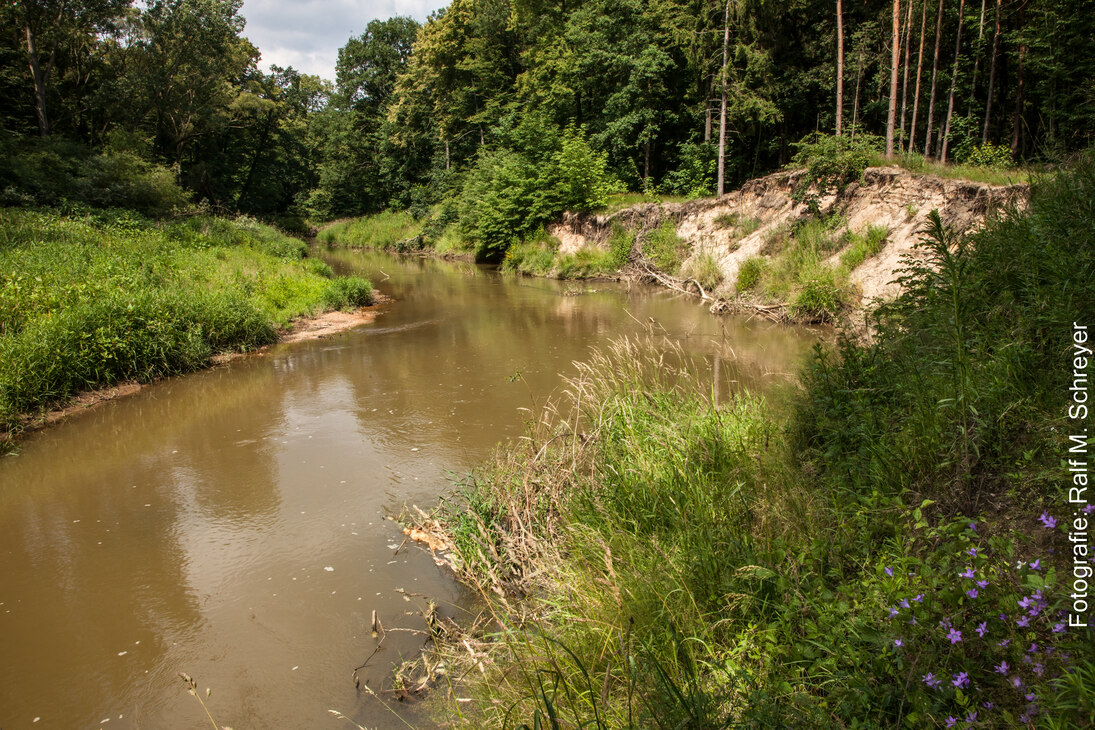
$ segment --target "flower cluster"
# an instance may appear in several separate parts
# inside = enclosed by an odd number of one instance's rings
[[[920,533],[936,547],[932,552],[910,550],[879,569],[878,578],[889,601],[885,607],[886,649],[896,675],[907,677],[912,708],[924,719],[950,727],[994,726],[1003,723],[1028,723],[1043,711],[1050,681],[1070,669],[1067,626],[1055,598],[1056,574],[1043,557],[1030,562],[1015,561],[1015,540],[980,538],[976,523],[967,519]],[[1057,520],[1045,512],[1039,519],[1045,530],[1056,530]],[[931,555],[930,560],[917,560],[909,555]],[[917,527],[928,527],[922,520]]]

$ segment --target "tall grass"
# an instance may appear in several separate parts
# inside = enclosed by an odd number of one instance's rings
[[[216,353],[249,350],[272,342],[292,318],[325,308],[359,306],[371,299],[371,286],[364,280],[332,278],[328,266],[304,259],[304,244],[252,220],[231,221],[197,217],[171,223],[153,223],[125,211],[107,211],[76,217],[19,209],[4,209],[0,215],[0,423],[10,428],[18,415],[61,402],[78,391],[130,379],[146,380],[200,368]]]
[[[445,516],[461,572],[487,601],[496,630],[447,649],[448,666],[466,669],[457,723],[467,727],[1023,727],[1087,727],[1095,717],[1095,693],[1090,685],[1090,630],[1068,628],[1063,618],[1073,589],[1068,477],[1060,462],[1076,424],[1067,421],[1073,324],[1095,322],[1095,161],[1088,157],[1067,175],[1035,184],[1029,211],[1010,211],[967,240],[956,237],[935,214],[904,274],[904,294],[877,311],[871,342],[841,341],[838,356],[819,347],[787,425],[776,422],[760,400],[742,393],[717,404],[699,369],[671,347],[620,342],[595,354],[568,382],[564,396],[541,413],[524,440],[469,479]]]
[[[327,245],[360,248],[393,249],[401,242],[414,240],[423,233],[424,221],[416,219],[407,211],[385,211],[376,214],[334,223],[318,233],[317,240]]]

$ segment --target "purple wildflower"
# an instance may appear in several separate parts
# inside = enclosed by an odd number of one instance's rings
[[[1057,520],[1053,517],[1048,514],[1045,510],[1038,519],[1042,522],[1045,528],[1050,529],[1054,528],[1057,524]]]
[[[907,598],[902,600],[900,605],[904,608],[911,608],[911,606],[908,599]]]
[[[1086,514],[1089,514],[1093,512],[1095,512],[1095,505],[1090,504],[1086,506],[1081,510]]]
[[[922,602],[924,598],[924,594],[922,593],[916,596],[913,600],[917,602]]]
[[[885,567],[884,570],[887,576],[893,576],[893,571],[892,567]]]
[[[951,716],[947,716],[945,723],[945,727],[950,728],[955,726],[958,722],[957,718]]]
[[[1036,675],[1040,677],[1044,675],[1045,669],[1045,665],[1039,662],[1034,664],[1033,670]]]
[[[961,672],[961,673],[954,675],[952,682],[953,685],[958,688],[964,688],[969,686],[969,680],[967,672]]]
[[[1033,570],[1040,570],[1041,567],[1040,562],[1040,558],[1038,558],[1030,564],[1030,568]]]
[[[1023,683],[1020,677],[1017,675],[1012,678],[1012,683],[1014,687],[1019,688],[1023,686]]]
[[[973,712],[968,713],[965,719],[965,722],[972,723],[976,721],[978,713],[975,711],[971,711]]]
[[[889,614],[890,618],[896,617],[899,612],[895,609],[897,608],[890,607],[889,610]]]
[[[1010,639],[1005,639],[999,642],[998,641],[998,646],[1006,648],[1010,643]]]
[[[947,635],[947,637],[952,644],[956,644],[962,641],[962,636],[961,632],[953,628],[952,627]]]
[[[1033,653],[1038,651],[1038,645],[1035,643],[1033,641],[1029,649],[1028,647],[1027,653]]]
[[[978,591],[975,587],[966,591],[966,594],[969,598],[974,599],[978,597]]]
[[[1025,699],[1029,702],[1031,702],[1035,701],[1036,697],[1037,696],[1033,693],[1028,693],[1030,694],[1025,695]]]
[[[980,580],[976,582],[976,584],[979,588],[983,589],[988,586],[988,581],[984,580]]]
[[[983,637],[987,630],[987,622],[982,622],[977,628],[976,630],[979,636],[979,637]]]
[[[905,644],[903,644],[903,640],[900,638],[898,638],[893,641],[895,647],[901,647]]]
[[[993,709],[994,707],[994,703],[987,701],[983,703],[983,707],[986,709]]]
[[[972,556],[973,557],[977,557],[978,552],[976,547],[971,547],[966,551],[968,555]]]
[[[938,688],[941,682],[938,678],[937,679],[931,671],[922,677],[922,681],[928,686],[933,689]]]
[[[1065,631],[1066,626],[1064,622],[1059,622],[1053,626],[1053,633],[1061,633]]]
[[[1021,616],[1016,622],[1017,626],[1025,628],[1029,626],[1029,618],[1026,616]]]
[[[976,531],[976,523],[974,522],[970,522],[969,525],[969,529],[973,531]]]
[[[995,668],[996,673],[1006,674],[1009,667],[1008,666],[1006,661],[1002,661],[1001,664],[996,667]]]
[[[964,572],[960,573],[960,577],[971,579],[975,578],[974,572],[972,568],[967,568]]]

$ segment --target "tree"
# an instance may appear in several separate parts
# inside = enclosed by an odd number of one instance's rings
[[[935,99],[942,31],[943,9],[943,0],[940,0],[936,21],[935,47],[933,61],[932,78],[930,91],[924,150],[925,157],[931,157],[931,140],[933,128]]]
[[[916,75],[912,116],[909,138],[909,153],[913,152],[915,147],[916,128],[920,95],[920,88],[923,56],[925,39],[926,25],[927,0],[922,0],[922,17]]]
[[[889,102],[886,129],[886,156],[892,159],[894,152],[894,136],[896,116],[898,81],[898,70],[900,46],[900,13],[899,0],[893,0],[892,25],[890,84]]]
[[[836,8],[837,20],[837,60],[836,83],[836,126],[835,130],[836,136],[841,136],[842,130],[843,100],[843,78],[844,44],[842,0],[837,0]]]
[[[111,20],[116,17],[130,4],[130,0],[18,0],[5,9],[13,16],[10,20],[18,23],[24,37],[26,58],[35,94],[35,107],[40,137],[48,136],[50,132],[50,119],[47,95],[51,75],[57,60],[59,47],[64,43],[73,41],[76,37],[93,35],[99,31]]]
[[[717,171],[717,195],[721,197],[725,192],[725,159],[728,92],[728,57],[730,26],[730,0],[725,0],[723,47],[722,57],[723,61],[720,75],[721,85],[721,99],[719,133]]]
[[[948,106],[942,139],[940,161],[945,163],[947,159],[948,148],[954,104],[955,93],[958,79],[961,43],[963,13],[964,9],[964,0],[960,0],[955,46],[955,53],[948,102]]]

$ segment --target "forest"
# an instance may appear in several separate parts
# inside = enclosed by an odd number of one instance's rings
[[[285,227],[394,209],[459,222],[463,235],[490,256],[567,208],[595,207],[606,193],[623,189],[692,197],[710,195],[790,162],[801,139],[834,133],[890,154],[989,165],[1057,165],[1091,143],[1095,128],[1095,2],[1039,0],[856,3],[663,0],[456,0],[421,24],[405,16],[373,21],[340,49],[334,83],[287,68],[259,69],[260,51],[247,38],[240,0],[36,0],[6,4],[0,11],[0,203],[10,205],[76,202],[164,213],[185,198],[212,213],[252,215]]]

